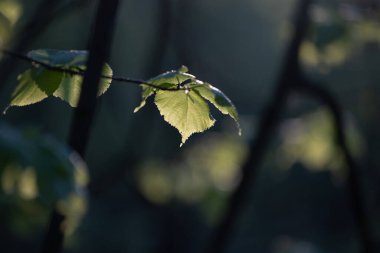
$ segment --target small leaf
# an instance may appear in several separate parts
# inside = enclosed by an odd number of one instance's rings
[[[47,97],[49,96],[46,93],[41,90],[33,78],[32,79],[33,73],[33,69],[30,69],[19,75],[18,80],[19,80],[19,84],[18,85],[12,94],[11,99],[11,100],[8,107],[4,112],[5,113],[7,109],[11,106],[24,106],[36,103],[41,101]]]
[[[154,94],[154,88],[149,86],[145,85],[142,84],[141,86],[143,90],[142,93],[142,101],[141,101],[139,106],[138,106],[134,109],[134,113],[138,112],[141,108],[145,106],[146,102],[146,101],[150,96]]]
[[[183,65],[178,69],[178,73],[179,72],[187,73],[189,71],[187,67],[184,65]]]
[[[177,88],[179,84],[180,84],[185,81],[191,79],[195,79],[195,76],[192,75],[187,73],[188,69],[186,66],[181,66],[181,68],[177,70],[174,70],[166,72],[148,80],[147,81],[148,84],[152,84],[158,86],[158,87],[169,88]],[[138,112],[146,103],[146,101],[150,96],[154,94],[157,89],[151,86],[145,84],[141,84],[142,90],[143,88],[142,95],[142,100],[139,106],[138,106],[134,109],[134,113]]]
[[[215,121],[211,115],[207,104],[203,98],[195,92],[190,90],[169,91],[159,90],[155,97],[155,102],[161,114],[168,123],[178,129],[182,137],[181,147],[189,137],[194,133],[202,132],[213,126]]]
[[[197,82],[190,85],[190,88],[195,91],[201,96],[207,100],[211,103],[221,112],[226,115],[228,115],[234,120],[239,131],[239,135],[241,135],[241,130],[239,122],[239,119],[237,111],[235,107],[229,98],[221,91],[215,87],[210,84],[201,82],[202,81],[197,81]]]

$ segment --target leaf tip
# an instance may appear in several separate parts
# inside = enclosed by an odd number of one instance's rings
[[[178,70],[178,72],[186,73],[190,70],[186,67],[188,66],[182,65]]]
[[[142,101],[141,101],[140,105],[136,107],[135,108],[133,111],[133,113],[137,113],[141,108],[145,106],[146,102],[144,100]]]
[[[3,111],[3,115],[5,115],[10,107],[10,105],[6,107]]]
[[[233,116],[233,118],[235,122],[236,127],[238,131],[238,135],[241,136],[242,136],[242,130],[238,117],[234,118]]]

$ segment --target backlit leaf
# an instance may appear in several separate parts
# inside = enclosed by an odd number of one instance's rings
[[[139,106],[135,108],[134,112],[138,111],[146,104],[146,100],[151,96],[155,95],[155,102],[161,114],[167,122],[178,130],[182,136],[181,147],[189,137],[194,133],[202,132],[214,125],[215,120],[210,113],[208,102],[214,105],[222,113],[231,117],[235,121],[240,134],[241,132],[239,124],[237,110],[231,101],[222,91],[207,83],[197,80],[195,76],[188,73],[187,67],[183,66],[178,70],[175,70],[164,73],[156,77],[149,79],[146,84],[141,84],[142,89],[142,100]],[[157,87],[152,87],[153,84]]]
[[[12,106],[24,106],[32,104],[39,102],[48,97],[46,93],[41,90],[35,80],[32,78],[34,69],[30,69],[18,76],[19,83],[18,85],[12,94],[10,102],[8,107],[4,110],[4,114],[8,108]]]
[[[192,86],[194,87],[189,86],[195,91],[199,93],[198,94],[211,103],[221,112],[226,115],[229,115],[235,122],[239,131],[239,135],[241,135],[241,131],[239,123],[239,119],[237,111],[231,100],[221,91],[215,87],[210,84],[201,82],[202,81],[198,81]]]
[[[71,107],[76,107],[78,103],[81,90],[81,86],[83,81],[83,76],[77,75],[72,75],[68,73],[63,73],[63,78],[57,90],[53,94],[53,96],[60,98],[65,101],[69,103]],[[112,80],[108,78],[101,78],[99,86],[98,95],[99,96],[105,93],[110,86]],[[112,76],[112,70],[108,64],[104,65],[102,74],[106,76]]]
[[[202,132],[213,126],[215,121],[211,115],[207,104],[203,98],[195,92],[190,90],[190,91],[181,90],[177,91],[166,91],[158,90],[155,98],[155,102],[161,114],[168,123],[178,129],[182,137],[181,147],[189,137],[194,133]]]
[[[49,49],[44,49],[40,50],[34,50],[28,53],[28,56],[37,62],[32,67],[19,76],[19,83],[12,95],[8,108],[12,106],[23,106],[33,104],[41,101],[49,96],[57,97],[67,102],[73,107],[77,106],[80,94],[83,77],[82,75],[64,72],[64,70],[85,72],[86,68],[86,64],[88,53],[87,51],[71,50],[66,51]],[[109,65],[105,64],[103,68],[102,75],[110,78],[101,78],[98,92],[98,96],[104,94],[110,86],[112,79],[113,72]],[[46,66],[42,66],[39,62],[55,67],[62,68],[62,71],[53,69],[46,68]]]
[[[185,72],[189,71],[188,70],[186,66],[182,66],[179,70],[174,70],[166,72],[148,80],[147,79],[147,83],[155,85],[158,87],[169,88],[177,88],[178,85],[183,82],[190,79],[194,79],[196,77],[192,75]],[[141,84],[142,90],[143,88],[142,95],[142,100],[139,106],[138,106],[134,109],[134,113],[140,110],[146,103],[146,101],[150,96],[154,94],[157,89],[157,88],[143,84]]]

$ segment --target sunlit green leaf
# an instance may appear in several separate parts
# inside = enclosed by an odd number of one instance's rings
[[[10,102],[8,108],[11,106],[24,106],[32,104],[39,102],[48,97],[46,93],[41,90],[36,82],[33,78],[33,73],[34,69],[30,69],[18,76],[19,83],[18,85],[12,94]],[[5,113],[7,109],[3,112]]]
[[[167,122],[177,129],[182,136],[181,146],[194,133],[202,132],[213,126],[215,121],[211,114],[207,101],[214,105],[218,110],[234,119],[239,130],[239,135],[241,131],[239,124],[237,110],[231,101],[223,92],[211,85],[196,79],[196,77],[188,73],[187,67],[183,66],[179,70],[175,70],[164,73],[148,80],[146,84],[141,84],[142,90],[142,100],[139,106],[135,108],[134,112],[140,110],[146,103],[146,101],[150,96],[155,95],[155,102],[161,114]],[[146,85],[151,84],[158,87]]]
[[[211,115],[207,104],[203,98],[200,95],[193,91],[182,90],[176,91],[166,91],[158,90],[155,98],[155,102],[161,114],[168,123],[178,129],[182,137],[181,147],[187,139],[194,133],[202,132],[213,126],[215,121]]]
[[[64,70],[77,71],[82,72],[86,70],[87,51],[70,50],[66,51],[46,49],[34,50],[28,53],[28,56],[37,62],[32,68],[20,75],[19,79],[19,83],[12,95],[8,108],[12,106],[23,106],[33,104],[39,102],[49,96],[57,97],[67,102],[73,107],[77,106],[80,94],[83,77],[82,75],[64,72]],[[98,96],[104,94],[110,86],[112,79],[113,72],[109,65],[105,64],[103,68],[102,75],[110,78],[101,77],[98,92]],[[37,63],[42,62],[53,67],[60,67],[63,71],[50,69]]]
[[[232,118],[233,118],[236,123],[237,127],[239,130],[239,134],[241,134],[241,130],[240,128],[238,115],[237,111],[235,107],[229,98],[221,91],[215,87],[210,84],[198,81],[192,86],[194,87],[190,86],[190,88],[199,93],[200,96],[207,100],[215,106],[218,110],[224,114],[228,115]]]
[[[185,72],[189,71],[188,70],[186,66],[182,66],[179,70],[174,70],[166,72],[148,80],[147,79],[147,83],[155,85],[158,87],[169,88],[175,88],[181,83],[187,80],[191,79],[195,79],[195,76],[194,76]],[[140,110],[146,104],[146,100],[151,96],[154,94],[157,89],[157,88],[152,87],[145,84],[142,84],[141,86],[143,90],[142,93],[142,100],[139,106],[138,106],[134,109],[134,113]]]
[[[81,90],[82,80],[83,82],[83,76],[77,75],[72,75],[68,73],[63,73],[63,78],[57,90],[53,94],[53,96],[60,98],[65,101],[69,103],[71,107],[76,107],[78,103]],[[108,78],[101,78],[99,86],[98,95],[99,96],[105,93],[110,86],[112,80]],[[113,73],[112,70],[108,64],[104,65],[102,74],[106,76],[112,76]]]

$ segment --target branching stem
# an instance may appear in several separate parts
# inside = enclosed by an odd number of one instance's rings
[[[37,64],[47,69],[59,72],[67,73],[73,75],[84,76],[85,72],[81,70],[77,69],[76,70],[54,65],[48,64],[42,61],[36,60],[26,55],[11,51],[10,49],[0,48],[0,52],[7,55],[32,64]],[[186,90],[186,88],[182,86],[175,87],[171,88],[163,87],[157,85],[143,80],[135,79],[119,76],[109,76],[101,74],[101,78],[109,79],[120,82],[140,85],[143,84],[155,88],[159,90],[171,91]]]

